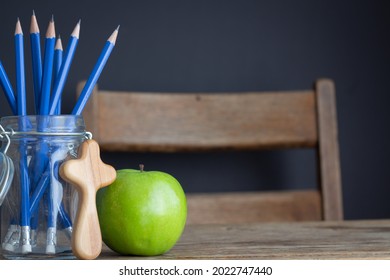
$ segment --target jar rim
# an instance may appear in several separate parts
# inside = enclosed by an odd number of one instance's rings
[[[69,118],[78,119],[83,119],[83,117],[82,115],[62,114],[60,115],[14,115],[4,116],[0,117],[0,122],[8,120],[19,119],[24,119],[22,118],[29,119],[66,119],[64,118],[71,119]]]
[[[85,131],[85,126],[83,117],[80,115],[27,115],[23,116],[7,116],[0,118],[0,124],[5,130],[1,131],[0,136],[6,134],[11,137],[30,136],[77,136],[84,137],[88,139],[92,137],[91,133]]]
[[[16,136],[65,136],[81,136],[86,138],[87,139],[92,139],[92,133],[87,131],[81,132],[47,132],[27,131],[23,131],[5,130],[5,132],[0,132],[0,136],[5,135],[7,135],[11,137]]]

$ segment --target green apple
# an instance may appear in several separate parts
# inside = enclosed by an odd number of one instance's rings
[[[142,255],[146,256],[159,255],[164,253],[171,249],[176,243],[180,237],[185,226],[187,214],[187,207],[185,194],[179,182],[172,176],[166,173],[158,171],[144,171],[142,165],[140,165],[140,170],[126,169],[118,170],[116,179],[113,184],[98,191],[96,201],[99,219],[103,240],[108,247],[121,254],[128,255]]]

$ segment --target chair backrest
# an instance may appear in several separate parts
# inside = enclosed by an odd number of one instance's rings
[[[100,90],[96,87],[92,96],[83,113],[87,128],[94,136],[103,151],[144,152],[169,152],[192,151],[284,149],[289,148],[312,148],[318,151],[319,186],[310,190],[295,191],[218,193],[204,194],[187,194],[188,204],[188,223],[239,223],[263,221],[343,220],[341,184],[334,83],[326,78],[316,81],[313,90],[274,92],[204,93],[173,93],[117,92]],[[80,94],[82,84],[77,87]]]

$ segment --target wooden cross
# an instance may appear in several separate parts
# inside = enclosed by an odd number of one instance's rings
[[[99,222],[96,207],[96,193],[99,189],[112,183],[116,178],[116,172],[114,168],[102,162],[100,155],[99,147],[96,141],[92,140],[86,140],[80,146],[78,154],[79,159],[70,159],[60,166],[60,175],[66,181],[72,184],[77,188],[79,195],[79,204],[73,229],[72,240],[72,250],[75,256],[80,259],[94,259],[100,254],[102,247],[102,240]]]

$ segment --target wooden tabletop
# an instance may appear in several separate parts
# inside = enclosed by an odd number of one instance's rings
[[[155,257],[143,257],[121,256],[104,246],[100,259],[390,259],[390,220],[367,220],[363,221],[317,222],[282,223],[268,223],[240,225],[188,225],[179,241],[172,250],[163,255]]]

